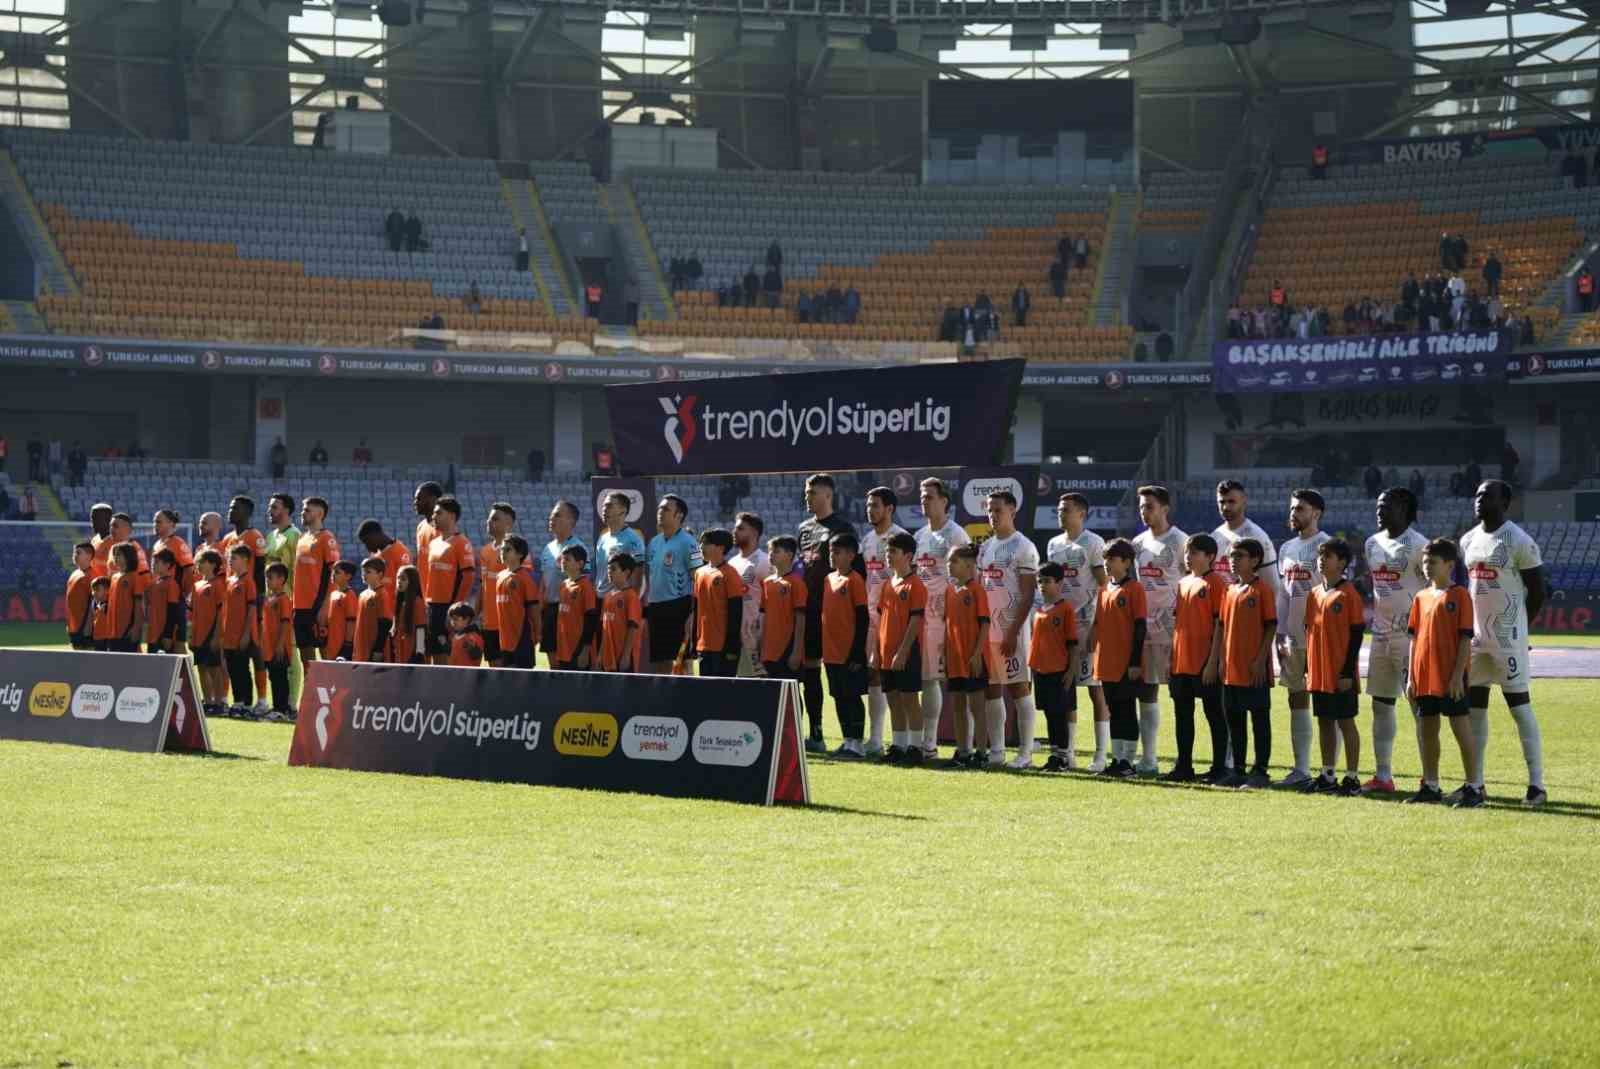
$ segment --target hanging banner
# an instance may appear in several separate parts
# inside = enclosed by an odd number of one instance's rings
[[[308,666],[288,764],[631,792],[769,805],[810,803],[799,723],[799,684],[789,681],[376,664],[318,661]]]
[[[662,476],[931,466],[998,462],[1010,437],[1012,415],[1024,368],[1023,360],[973,362],[613,387],[606,389],[609,414],[621,464],[627,469]]]
[[[1231,340],[1214,344],[1212,351],[1216,393],[1320,391],[1327,389],[1389,389],[1413,385],[1481,384],[1505,380],[1508,355],[1516,344],[1513,334],[1501,331],[1474,331],[1322,338],[1318,340],[1279,339],[1254,341]]]
[[[211,748],[205,719],[195,695],[189,658],[183,656],[0,648],[0,738],[57,743],[140,752],[208,752]]]

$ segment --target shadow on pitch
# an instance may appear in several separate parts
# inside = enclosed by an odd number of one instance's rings
[[[863,816],[911,822],[926,822],[929,818],[920,815],[859,809],[852,807],[813,803],[802,808],[807,812],[821,812],[859,817]]]

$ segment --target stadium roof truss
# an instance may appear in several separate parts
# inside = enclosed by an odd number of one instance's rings
[[[1157,95],[1264,89],[1292,93],[1381,85],[1407,85],[1412,98],[1388,121],[1363,136],[1461,132],[1537,122],[1591,122],[1600,64],[1600,1],[1549,0],[1328,0],[653,0],[451,0],[463,19],[487,16],[495,33],[512,44],[498,81],[504,86],[605,90],[611,115],[638,106],[634,96],[671,94],[676,109],[689,114],[698,96],[782,97],[770,88],[702,87],[695,72],[732,58],[742,46],[642,67],[580,45],[562,30],[571,25],[603,23],[622,10],[644,26],[693,33],[696,18],[736,19],[743,35],[780,34],[794,21],[818,20],[841,31],[883,23],[915,32],[914,44],[889,54],[945,78],[1126,77],[1142,63],[1183,49],[1181,41],[1130,53],[1133,35],[1154,24],[1190,31],[1235,25],[1277,27],[1311,34],[1348,49],[1381,52],[1410,66],[1411,75],[1382,82],[1276,83],[1251,63],[1240,64],[1240,81],[1230,85],[1151,89]],[[332,105],[340,92],[360,92],[385,106],[384,62],[397,52],[425,46],[446,27],[391,43],[373,20],[373,7],[362,0],[302,0],[284,5],[292,16],[288,33],[257,14],[270,0],[193,0],[196,7],[215,12],[191,44],[179,40],[164,54],[70,52],[74,58],[181,66],[185,72],[244,67],[288,71],[292,89],[283,114],[304,134],[315,111]],[[150,0],[124,3],[82,16],[67,15],[61,0],[0,0],[0,73],[13,72],[14,100],[0,103],[0,123],[33,122],[64,126],[65,96],[75,94],[137,136],[135,125],[73,81],[66,38],[72,27],[111,22],[152,6]],[[562,43],[591,53],[608,74],[597,87],[524,77],[531,42],[542,35],[559,35]],[[1079,56],[1066,61],[1023,50],[1011,61],[952,61],[957,43],[1006,36],[1018,41],[1095,41],[1108,52],[1103,63]],[[282,62],[229,63],[216,48],[231,23],[242,18],[285,39]],[[1361,35],[1361,25],[1390,26],[1400,3],[1408,3],[1414,43],[1408,50]],[[828,96],[829,46],[797,78],[803,93]],[[462,74],[409,69],[404,77],[421,83],[468,84]],[[349,32],[352,18],[378,32]],[[1338,29],[1329,28],[1318,15],[1336,13]],[[24,104],[23,88],[52,97],[33,96]]]

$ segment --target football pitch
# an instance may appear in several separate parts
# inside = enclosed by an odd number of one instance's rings
[[[1523,764],[1512,719],[1496,704],[1488,770],[1491,807],[1471,812],[1376,801],[1098,781],[1085,776],[909,770],[813,761],[811,809],[774,808],[287,767],[288,726],[214,721],[215,757],[148,756],[0,741],[0,798],[7,824],[0,918],[0,1066],[231,1064],[949,1064],[953,1063],[1593,1065],[1600,1056],[1600,745],[1594,725],[1594,681],[1535,680],[1551,805],[1522,811]],[[1414,787],[1419,765],[1403,716],[1396,780]],[[0,628],[0,644],[56,644],[59,630]],[[1274,722],[1279,769],[1288,752],[1287,714],[1279,691]],[[1446,735],[1446,789],[1460,770]],[[1163,726],[1164,766],[1174,752],[1169,715]]]

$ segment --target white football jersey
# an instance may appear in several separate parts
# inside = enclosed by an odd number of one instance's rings
[[[1468,576],[1474,611],[1473,648],[1492,653],[1518,651],[1527,647],[1528,625],[1526,606],[1526,589],[1520,571],[1543,566],[1539,546],[1520,526],[1508,520],[1493,532],[1486,532],[1481,523],[1463,535],[1460,541],[1462,557]]]
[[[943,621],[945,597],[949,585],[948,556],[952,549],[970,544],[971,539],[963,527],[947,519],[945,526],[936,532],[930,525],[925,525],[915,533],[917,548],[916,571],[927,592],[926,620]]]
[[[1002,643],[1006,632],[1014,620],[1021,619],[1025,630],[1027,616],[1032,614],[1032,598],[1023,604],[1020,595],[1020,577],[1036,576],[1039,563],[1038,551],[1030,539],[1020,531],[1005,539],[990,537],[979,549],[978,570],[989,603],[991,623],[989,630],[989,641],[997,645]]]
[[[882,536],[869,526],[860,539],[860,552],[865,568],[869,615],[876,617],[880,588],[891,576],[886,557],[888,542],[894,535],[907,533],[897,525],[892,524]]]
[[[761,612],[762,582],[773,573],[768,553],[758,548],[748,556],[739,551],[728,559],[728,563],[739,575],[745,587],[741,623],[741,631],[746,647],[758,645],[761,633]]]
[[[1080,635],[1086,635],[1095,617],[1099,584],[1095,578],[1094,569],[1104,567],[1104,539],[1085,527],[1074,540],[1064,532],[1048,541],[1046,554],[1047,560],[1062,567],[1064,575],[1062,583],[1063,598],[1074,607]]]
[[[1147,632],[1153,642],[1164,645],[1171,643],[1174,629],[1174,614],[1179,584],[1185,572],[1187,534],[1174,526],[1158,537],[1147,528],[1132,539],[1136,552],[1135,564],[1137,575],[1146,593]]]
[[[1285,542],[1279,550],[1277,563],[1280,580],[1277,602],[1278,625],[1282,633],[1287,635],[1297,644],[1305,644],[1305,613],[1310,591],[1321,581],[1317,558],[1318,547],[1332,539],[1331,535],[1321,531],[1309,538],[1295,537]]]
[[[1214,563],[1214,570],[1223,576],[1231,585],[1233,578],[1229,554],[1235,542],[1247,538],[1254,538],[1263,546],[1264,556],[1257,573],[1275,590],[1278,586],[1277,557],[1273,541],[1259,525],[1247,518],[1237,529],[1229,528],[1226,523],[1220,524],[1213,530],[1212,535],[1218,546],[1218,554]]]
[[[1411,526],[1397,538],[1381,530],[1365,542],[1365,558],[1373,586],[1372,634],[1375,644],[1407,633],[1411,603],[1418,592],[1428,585],[1425,552],[1428,539]]]

